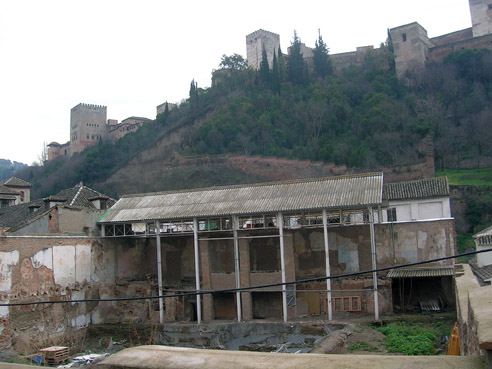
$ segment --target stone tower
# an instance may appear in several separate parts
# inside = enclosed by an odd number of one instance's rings
[[[432,45],[427,35],[427,31],[422,26],[416,22],[414,22],[409,24],[397,27],[390,30],[390,34],[394,49],[396,73],[400,79],[407,70],[417,71],[424,68],[428,59],[429,49]]]
[[[71,109],[70,130],[70,154],[73,155],[74,153],[83,151],[86,147],[91,146],[98,142],[98,140],[104,138],[107,134],[106,122],[107,118],[107,107],[98,105],[80,103]]]
[[[248,65],[254,69],[259,70],[262,57],[262,50],[264,46],[265,48],[270,68],[272,68],[274,52],[278,52],[278,49],[280,45],[280,36],[274,33],[260,29],[246,36],[247,57]]]
[[[469,4],[472,22],[473,37],[477,37],[492,34],[492,0],[469,0]]]

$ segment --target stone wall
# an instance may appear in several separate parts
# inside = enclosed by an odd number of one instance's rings
[[[108,107],[90,104],[83,104],[81,103],[71,109],[70,130],[70,148],[71,154],[82,151],[87,147],[96,144],[100,138],[105,138],[107,133],[106,125],[107,115],[107,108]]]
[[[488,34],[492,33],[492,0],[469,0],[469,3],[472,21],[473,35],[475,37],[479,37]]]
[[[447,56],[454,52],[465,49],[491,49],[492,39],[492,34],[488,34],[480,37],[476,37],[468,39],[448,43],[433,47],[429,49],[429,55],[428,62],[440,62]]]
[[[492,306],[492,285],[481,287],[468,264],[457,265],[457,276],[455,279],[455,290],[457,313],[458,326],[460,341],[460,354],[467,356],[486,356],[488,368],[492,366]]]

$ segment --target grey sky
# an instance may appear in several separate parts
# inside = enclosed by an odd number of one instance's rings
[[[385,41],[387,28],[418,21],[432,37],[469,27],[471,23],[467,0],[415,0],[411,2],[395,0],[307,1],[256,1],[238,2],[214,0],[210,1],[102,0],[68,1],[34,0],[16,1],[0,0],[0,95],[1,131],[0,158],[31,163],[41,154],[43,142],[68,142],[70,109],[81,102],[108,106],[108,118],[121,120],[133,115],[155,119],[155,106],[166,101],[177,102],[187,97],[191,80],[195,79],[200,87],[209,87],[212,69],[217,68],[222,54],[239,53],[245,57],[245,35],[261,28],[280,34],[282,50],[286,52],[295,28],[302,42],[314,47],[318,28],[332,53],[352,51],[358,46],[372,45],[376,46]]]

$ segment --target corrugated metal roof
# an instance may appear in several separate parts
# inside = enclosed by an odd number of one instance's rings
[[[394,200],[418,198],[440,197],[445,196],[449,196],[449,187],[447,177],[438,177],[436,178],[431,178],[418,180],[384,184],[383,197],[386,200]]]
[[[454,276],[454,267],[450,266],[450,267],[421,268],[412,268],[392,269],[388,272],[387,277],[390,278],[412,278],[435,277],[450,276]]]
[[[352,208],[359,208],[382,203],[383,173],[369,173],[364,174],[308,180],[304,180],[212,188],[204,189],[134,195],[127,195],[120,199],[100,221],[102,223],[112,223],[153,220],[189,219],[195,217],[206,217],[257,214],[306,210]]]

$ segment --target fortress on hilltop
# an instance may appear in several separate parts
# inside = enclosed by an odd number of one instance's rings
[[[396,73],[399,78],[412,78],[412,73],[424,69],[428,63],[441,61],[448,55],[456,51],[464,49],[492,49],[492,0],[469,0],[472,27],[432,38],[428,37],[427,32],[419,23],[415,22],[389,29],[389,35],[393,45]],[[48,145],[48,161],[61,157],[69,157],[104,139],[114,141],[137,129],[150,119],[131,116],[120,123],[116,120],[107,118],[107,106],[80,103],[71,109],[70,130],[70,141],[63,144],[52,142]],[[259,71],[262,58],[262,52],[265,48],[269,65],[272,66],[274,53],[278,53],[280,45],[280,34],[260,29],[245,36],[248,66]],[[379,53],[382,49],[371,46],[360,46],[354,51],[330,55],[334,69],[339,72],[345,67],[362,65],[368,52]],[[301,43],[301,52],[308,68],[313,69],[313,49]],[[166,105],[169,111],[178,106],[167,102],[157,106],[157,114],[165,113]],[[211,85],[215,85],[213,76]],[[222,78],[229,78],[226,73]]]
[[[136,131],[140,126],[146,122],[150,121],[150,119],[141,117],[130,117],[124,120],[119,124],[117,120],[111,119],[107,119],[107,106],[80,103],[71,109],[70,126],[70,141],[63,144],[52,142],[48,145],[48,160],[52,160],[60,157],[70,157],[74,154],[82,151],[87,147],[94,145],[102,139],[107,139],[115,141],[128,133]]]
[[[442,61],[445,56],[462,49],[492,49],[492,0],[469,0],[469,5],[472,23],[472,27],[436,37],[429,38],[426,31],[419,23],[415,22],[390,29],[389,34],[393,43],[396,72],[399,78],[404,77],[408,71],[417,71],[423,69],[428,62]],[[265,48],[270,66],[271,66],[274,52],[278,52],[280,41],[280,35],[260,29],[246,36],[246,44],[248,65],[258,71],[262,57],[262,49]],[[356,47],[356,51],[329,55],[336,71],[352,65],[361,65],[367,52],[377,53],[381,49],[376,49],[372,46]],[[301,51],[308,67],[312,69],[313,49],[301,43]]]

